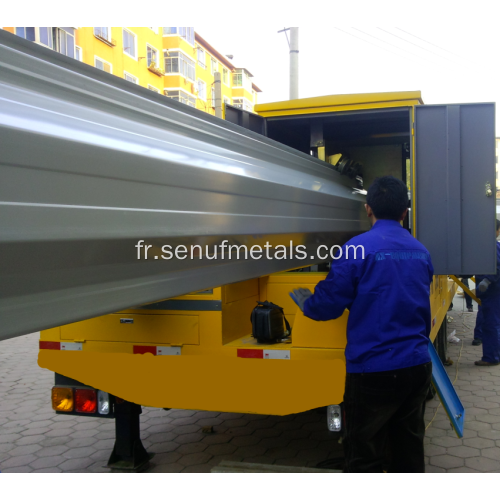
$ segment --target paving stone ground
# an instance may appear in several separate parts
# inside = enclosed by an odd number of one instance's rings
[[[341,449],[336,436],[326,430],[325,413],[318,410],[282,417],[179,410],[166,411],[144,407],[141,419],[141,434],[146,450],[156,453],[148,472],[207,472],[223,460],[312,467],[323,461],[340,457]],[[87,417],[55,415],[50,405],[50,390],[53,384],[53,374],[37,366],[38,333],[0,342],[0,472],[108,472],[104,467],[114,445],[114,421]],[[449,344],[449,356],[455,363],[447,368],[452,382],[456,376],[457,361],[460,354],[456,386],[466,409],[465,435],[461,440],[457,438],[437,398],[427,403],[426,422],[431,422],[425,436],[426,472],[500,472],[500,367],[479,368],[473,362],[480,359],[482,348],[471,346],[472,334],[476,314],[463,312],[463,299],[456,298],[449,331],[455,330],[462,343],[455,345]],[[212,425],[216,433],[204,434],[201,429]]]

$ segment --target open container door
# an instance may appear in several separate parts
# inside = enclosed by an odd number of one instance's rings
[[[416,237],[429,249],[436,275],[494,274],[496,270],[495,222],[495,105],[491,103],[477,104],[415,106],[415,164],[416,184],[415,189]]]

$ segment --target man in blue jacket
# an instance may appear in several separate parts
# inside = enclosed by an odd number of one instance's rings
[[[407,214],[408,197],[407,188],[401,180],[389,176],[376,179],[368,190],[365,208],[372,225],[371,230],[350,240],[332,263],[330,272],[325,280],[317,284],[313,296],[308,290],[300,289],[294,291],[296,301],[308,317],[322,322],[340,317],[346,308],[350,311],[347,326],[346,369],[347,373],[344,399],[345,421],[345,472],[382,472],[387,446],[391,460],[389,472],[424,472],[424,404],[430,385],[432,369],[428,348],[431,321],[429,296],[433,270],[429,252],[399,224]],[[360,248],[355,259],[352,247],[364,246],[364,259],[360,258]]]
[[[483,347],[483,355],[481,360],[475,362],[475,365],[482,366],[494,366],[500,364],[500,242],[497,241],[497,271],[495,275],[476,275],[477,288],[476,292],[481,301],[481,306],[478,314],[474,336],[480,333]],[[496,237],[498,238],[500,234],[500,221],[496,219]]]

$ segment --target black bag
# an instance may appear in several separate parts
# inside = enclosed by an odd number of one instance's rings
[[[279,342],[291,335],[291,329],[289,324],[284,315],[282,308],[270,302],[267,301],[263,302],[257,302],[259,305],[254,308],[251,314],[252,330],[252,336],[256,339],[258,343],[265,344],[271,344]]]

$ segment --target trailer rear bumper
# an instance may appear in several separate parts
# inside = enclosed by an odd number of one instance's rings
[[[302,412],[315,408],[340,403],[343,399],[345,375],[345,365],[343,349],[293,349],[290,359],[271,359],[238,357],[236,348],[226,355],[211,356],[179,355],[155,356],[150,353],[140,354],[110,353],[84,351],[68,351],[41,349],[39,353],[39,366],[79,381],[87,386],[94,387],[128,401],[149,407],[191,409],[213,411],[283,415]]]

